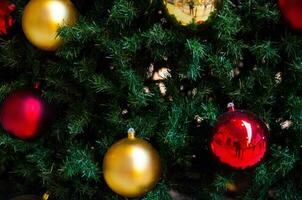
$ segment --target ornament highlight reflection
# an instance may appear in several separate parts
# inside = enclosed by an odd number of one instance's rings
[[[55,22],[59,24],[62,23],[62,18],[64,21],[64,17],[68,14],[65,8],[65,6],[61,3],[57,1],[51,1],[47,3],[50,4],[46,7],[49,7],[49,13],[51,17],[54,21]]]
[[[139,148],[135,148],[135,146],[130,152],[130,153],[132,156],[132,161],[136,167],[136,168],[138,172],[142,172],[150,163],[150,161],[147,153],[143,150]]]
[[[247,137],[247,146],[251,143],[252,135],[252,131],[251,124],[243,120],[242,121],[243,125],[246,129]]]
[[[42,108],[41,101],[38,99],[34,97],[28,97],[28,98],[24,100],[23,110],[24,116],[24,118],[28,120],[28,122],[29,126],[25,127],[24,133],[29,136],[32,132],[36,132],[38,128],[39,120],[41,116],[42,112]]]

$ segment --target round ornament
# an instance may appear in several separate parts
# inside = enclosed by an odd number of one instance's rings
[[[281,11],[290,24],[292,28],[302,30],[302,1],[300,0],[279,0],[279,6]]]
[[[223,0],[163,0],[163,3],[166,9],[166,12],[170,15],[174,17],[180,24],[185,26],[191,24],[201,25],[207,23],[217,14],[218,10],[222,7],[223,3]]]
[[[23,139],[31,139],[35,137],[44,127],[49,115],[48,110],[48,106],[41,97],[40,91],[36,88],[30,88],[28,89],[21,89],[14,91],[5,99],[0,112],[0,121],[4,129],[10,133],[18,138]]]
[[[220,161],[231,166],[235,168],[244,169],[253,166],[259,162],[264,156],[267,149],[267,138],[268,130],[265,124],[255,116],[255,115],[243,110],[235,110],[234,104],[230,103],[228,107],[229,107],[229,112],[224,113],[218,118],[218,122],[215,126],[214,130],[214,134],[211,143],[211,149],[214,154],[218,157]]]
[[[22,19],[22,25],[24,33],[28,40],[35,46],[43,50],[49,51],[53,51],[57,49],[64,41],[58,36],[58,29],[63,26],[71,26],[75,24],[77,19],[78,13],[75,7],[70,0],[31,0],[25,7]]]
[[[23,196],[19,196],[11,199],[12,200],[45,200],[40,197],[35,195],[21,195]]]
[[[156,184],[160,178],[161,172],[161,168],[160,157],[157,151],[146,141],[135,137],[135,133],[133,129],[129,129],[128,134],[128,138],[123,139],[114,144],[106,153],[103,162],[103,166],[104,178],[109,187],[115,192],[125,197],[137,197],[141,196],[153,188]]]
[[[15,197],[10,200],[48,200],[49,196],[49,195],[50,194],[46,193],[41,197],[42,196],[32,195],[24,195]]]
[[[11,27],[14,23],[14,20],[11,14],[15,9],[16,8],[15,4],[13,4],[6,0],[0,0],[0,35],[6,35],[7,33],[7,29]]]

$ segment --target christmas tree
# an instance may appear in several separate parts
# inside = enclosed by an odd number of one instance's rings
[[[157,184],[143,195],[135,198],[145,200],[204,200],[211,199],[215,200],[236,199],[244,200],[261,199],[280,199],[287,200],[302,199],[301,149],[302,113],[302,35],[282,14],[276,0],[225,0],[221,9],[205,22],[195,8],[202,5],[188,1],[167,1],[178,6],[190,6],[182,11],[201,17],[197,24],[177,21],[177,14],[173,15],[166,8],[166,2],[159,0],[89,0],[70,0],[77,11],[77,20],[65,26],[60,26],[57,33],[63,42],[54,50],[40,48],[29,39],[22,21],[24,10],[30,0],[0,0],[0,98],[1,105],[15,89],[31,87],[35,83],[40,82],[41,96],[51,108],[51,116],[38,136],[29,140],[23,140],[13,135],[3,125],[0,129],[0,198],[5,200],[25,194],[42,196],[48,190],[50,200],[121,200],[126,198],[112,191],[104,179],[103,158],[112,145],[127,136],[127,130],[131,127],[135,129],[137,137],[146,141],[154,147],[160,156],[161,174]],[[265,156],[255,164],[244,169],[234,168],[222,162],[212,153],[211,146],[215,124],[219,121],[218,117],[226,111],[228,102],[235,102],[236,108],[247,110],[262,120],[268,130]],[[52,1],[69,1],[65,0],[47,0]],[[1,9],[9,5],[9,9]]]

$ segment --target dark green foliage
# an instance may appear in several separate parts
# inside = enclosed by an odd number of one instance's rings
[[[302,198],[301,146],[302,140],[302,34],[289,28],[281,16],[276,0],[225,0],[223,9],[207,28],[197,31],[181,28],[170,21],[159,1],[104,0],[100,1],[72,0],[82,14],[74,27],[62,27],[58,34],[67,41],[59,50],[53,53],[40,51],[31,45],[22,33],[21,20],[23,9],[29,0],[10,0],[18,6],[14,14],[16,22],[9,35],[0,39],[0,102],[15,88],[31,86],[33,82],[40,81],[42,85],[43,97],[53,106],[54,116],[51,126],[36,139],[29,142],[15,139],[0,128],[0,199],[7,199],[18,194],[29,193],[41,194],[47,190],[51,192],[51,199],[62,200],[84,200],[91,199],[120,200],[125,199],[112,192],[106,185],[102,176],[102,159],[108,148],[116,141],[126,136],[126,132],[129,127],[135,128],[138,136],[151,142],[158,150],[162,158],[163,170],[162,178],[155,188],[144,196],[136,199],[147,200],[171,200],[170,191],[177,191],[195,200],[209,199],[216,200],[223,200],[228,197],[242,200],[267,199],[295,200]],[[208,149],[212,129],[219,115],[226,111],[226,104],[233,100],[237,107],[248,110],[256,114],[268,124],[270,129],[268,151],[263,161],[258,165],[243,171],[232,169],[218,162]],[[170,69],[171,77],[162,81],[155,81],[150,74],[150,65],[156,73],[162,66]],[[240,186],[237,192],[231,194],[225,186],[230,182]],[[164,82],[166,89],[166,95],[160,94],[159,82]],[[204,120],[200,125],[193,121],[197,114]],[[244,182],[238,177],[246,177]]]

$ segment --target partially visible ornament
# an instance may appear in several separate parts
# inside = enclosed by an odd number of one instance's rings
[[[153,75],[152,80],[157,81],[162,81],[172,77],[171,74],[171,70],[168,68],[164,67],[160,69],[159,70],[154,72]]]
[[[219,117],[214,129],[214,134],[211,143],[211,148],[213,153],[218,157],[220,161],[231,166],[235,168],[244,169],[253,166],[259,162],[264,156],[267,149],[267,140],[268,130],[265,124],[256,117],[255,115],[243,110],[235,110],[234,104],[230,103],[228,106],[230,111],[223,114]]]
[[[183,194],[176,190],[173,189],[169,191],[169,193],[173,200],[187,200],[191,199],[187,194]]]
[[[167,13],[175,18],[180,24],[185,26],[191,24],[201,25],[209,22],[211,18],[217,14],[218,10],[222,7],[223,3],[223,0],[184,0],[180,1],[176,0],[163,0],[163,3],[166,8]]]
[[[280,123],[281,129],[289,129],[293,124],[294,123],[290,120],[287,120],[283,121]]]
[[[41,197],[42,196],[32,195],[24,195],[13,198],[10,200],[48,200],[49,196],[49,193],[47,192]]]
[[[232,180],[227,181],[225,186],[227,194],[231,194],[229,195],[241,193],[250,187],[251,183],[251,177],[246,176],[245,174],[239,173],[232,177]]]
[[[238,188],[237,189],[237,185],[232,182],[227,182],[226,185],[227,192],[233,192],[231,193],[237,192]]]
[[[164,96],[165,96],[167,92],[167,88],[164,82],[160,82],[156,84],[158,85],[161,95]]]
[[[288,21],[292,28],[302,30],[302,1],[300,0],[279,0],[279,5],[280,9],[284,16]]]
[[[4,35],[7,34],[7,29],[13,25],[14,21],[13,16],[12,18],[11,14],[15,9],[16,6],[15,5],[10,3],[6,0],[0,0],[0,35]]]
[[[63,26],[71,26],[75,24],[78,16],[78,13],[75,7],[70,0],[31,0],[25,7],[22,19],[22,25],[24,33],[28,40],[34,45],[39,48],[43,50],[52,51],[56,50],[64,41],[58,36],[58,29]]]
[[[198,115],[195,115],[194,119],[196,123],[196,126],[199,127],[200,127],[202,122],[204,121],[204,119]]]
[[[153,188],[156,184],[160,178],[161,172],[161,168],[160,157],[157,151],[146,141],[135,137],[134,129],[128,129],[128,138],[123,139],[114,144],[106,153],[103,162],[103,166],[104,178],[109,187],[115,192],[125,197],[137,197],[141,196]]]
[[[0,122],[5,130],[18,138],[23,139],[32,139],[43,129],[45,124],[48,119],[49,114],[49,110],[48,106],[41,97],[40,90],[37,88],[30,88],[28,89],[21,89],[14,91],[5,99],[0,112]]]

